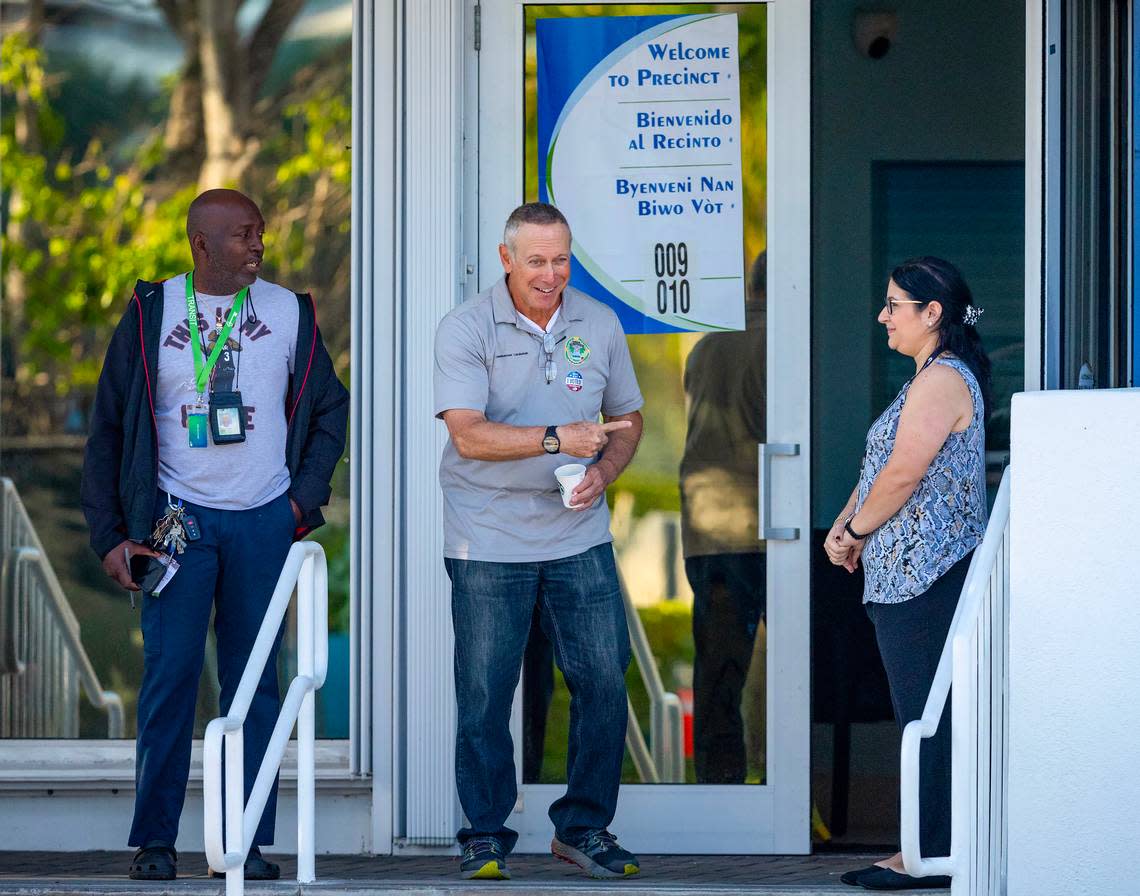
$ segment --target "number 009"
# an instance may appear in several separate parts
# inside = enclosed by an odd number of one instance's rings
[[[657,243],[654,248],[654,259],[655,273],[658,278],[656,289],[657,307],[659,313],[664,314],[669,313],[671,305],[672,313],[688,314],[690,307],[690,284],[686,277],[688,270],[688,250],[685,242],[671,243]]]
[[[688,252],[686,243],[656,243],[654,250],[655,272],[658,278],[686,277],[688,269]]]

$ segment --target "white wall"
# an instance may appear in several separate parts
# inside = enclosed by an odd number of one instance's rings
[[[131,740],[0,740],[0,850],[126,850],[135,799],[135,744]],[[316,742],[316,849],[318,854],[390,853],[391,837],[379,841],[373,850],[375,826],[372,819],[372,780],[347,774],[349,743],[342,740]],[[297,825],[296,746],[293,741],[287,746],[281,772],[274,844],[266,852],[295,854]],[[186,801],[180,821],[177,849],[197,853],[203,850],[202,741],[193,744]],[[379,809],[390,819],[390,809],[386,803]]]
[[[865,58],[856,51],[851,38],[854,9],[876,6],[861,0],[812,0],[813,420],[813,525],[828,529],[857,479],[866,429],[882,408],[871,408],[872,340],[882,336],[875,319],[885,283],[874,282],[872,267],[872,164],[877,161],[1006,161],[1024,158],[1025,36],[1025,0],[897,0],[884,5],[899,14],[897,43],[881,61]]]
[[[6,790],[0,801],[0,849],[44,851],[101,850],[126,852],[135,796],[131,783],[101,788],[86,781],[72,787],[65,781],[37,790]],[[316,854],[371,854],[371,788],[348,781],[345,785],[318,788],[316,806]],[[265,847],[266,854],[296,855],[297,814],[295,789],[283,786],[278,801],[274,845]],[[202,852],[204,840],[202,790],[191,784],[181,818],[177,846],[179,852]],[[391,852],[390,842],[378,844],[377,853]],[[205,874],[205,865],[196,869],[186,867],[185,872]]]
[[[1012,440],[1010,665],[1009,896],[1103,896],[1140,892],[1136,877],[1140,823],[1140,575],[1137,548],[1140,543],[1140,479],[1135,461],[1140,440],[1140,390],[1029,393],[1014,397]]]

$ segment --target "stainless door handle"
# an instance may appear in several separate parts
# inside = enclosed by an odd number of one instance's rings
[[[771,515],[771,457],[794,457],[799,455],[800,447],[798,443],[759,443],[759,473],[760,481],[758,514],[759,518],[759,539],[764,540],[797,540],[801,535],[798,527],[771,527],[769,523]]]

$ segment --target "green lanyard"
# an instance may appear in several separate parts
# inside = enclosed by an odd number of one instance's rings
[[[191,330],[192,352],[195,370],[195,388],[199,396],[204,395],[207,381],[232,330],[241,313],[244,301],[249,291],[248,287],[244,287],[237,294],[215,345],[208,358],[203,362],[196,298],[191,272],[186,275],[187,322]]]

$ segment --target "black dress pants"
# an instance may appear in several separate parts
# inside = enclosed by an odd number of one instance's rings
[[[921,719],[970,564],[972,551],[940,577],[923,594],[900,603],[867,603],[865,608],[875,628],[877,641],[889,682],[895,717],[901,731],[911,721]],[[950,855],[951,750],[949,697],[935,737],[922,740],[920,752],[920,847],[923,855],[933,857]]]
[[[766,612],[766,556],[762,553],[739,553],[688,557],[685,561],[686,574],[694,594],[692,625],[695,648],[693,688],[694,706],[693,735],[696,779],[700,783],[743,784],[748,774],[744,726],[741,703],[759,625]]]

